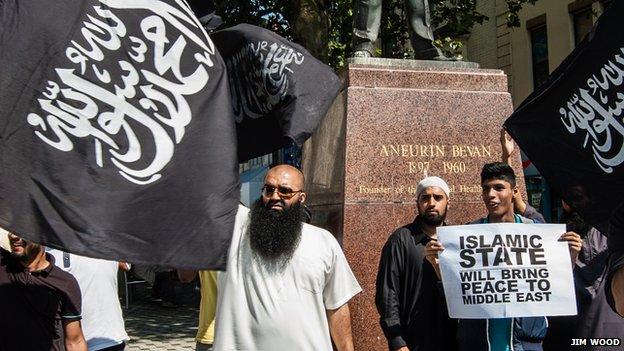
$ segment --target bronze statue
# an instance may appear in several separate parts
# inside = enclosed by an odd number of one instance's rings
[[[429,60],[449,60],[439,49],[433,45],[433,34],[430,23],[429,6],[427,0],[405,0],[405,7],[407,10],[407,17],[411,43],[414,50],[414,55],[416,59]],[[382,0],[355,0],[354,5],[355,14],[354,17],[354,57],[372,57],[374,51],[373,44],[378,36],[382,11]]]

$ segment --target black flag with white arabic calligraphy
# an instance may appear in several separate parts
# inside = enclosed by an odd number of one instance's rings
[[[87,256],[125,260],[129,262],[193,268],[224,268],[239,196],[236,128],[225,65],[217,50],[186,3],[181,0],[37,0],[3,0],[0,7],[0,226],[31,240]]]
[[[247,24],[240,25],[215,32],[211,36],[227,66],[234,111],[237,123],[239,161],[244,161],[270,152],[288,145],[291,140],[300,146],[313,132],[330,107],[340,88],[340,81],[330,68],[315,58],[301,46],[291,42],[268,30]]]
[[[553,188],[590,223],[606,234],[609,220],[616,212],[620,216],[624,215],[624,33],[621,26],[624,15],[624,1],[613,1],[611,6],[599,19],[594,29],[551,75],[548,81],[527,98],[504,124],[506,128]]]

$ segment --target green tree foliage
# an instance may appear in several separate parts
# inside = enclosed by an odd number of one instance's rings
[[[505,0],[509,9],[507,17],[507,25],[510,27],[519,27],[520,25],[518,13],[521,9],[523,5],[529,3],[533,5],[538,1],[536,0]]]
[[[351,46],[353,19],[353,0],[216,0],[217,12],[224,21],[224,27],[235,25],[239,23],[248,23],[267,28],[306,47],[312,54],[335,68],[343,67],[346,63],[346,59],[351,52]],[[457,50],[460,44],[455,39],[470,32],[473,26],[487,21],[488,17],[477,11],[477,0],[429,0],[431,11],[431,19],[439,39],[435,45],[443,47],[448,54]],[[406,49],[409,38],[403,5],[405,0],[383,0],[384,12],[380,33],[384,43],[383,56],[398,58],[406,58],[413,54]],[[533,4],[538,0],[505,0],[509,11],[507,16],[508,26],[515,27],[520,26],[518,13],[525,4]]]
[[[217,13],[222,19],[224,23],[221,28],[233,26],[240,23],[246,23],[255,25],[269,29],[288,39],[292,39],[292,31],[290,21],[293,17],[291,11],[288,0],[281,1],[267,0],[233,0],[235,1],[216,0],[215,5],[217,9]]]
[[[329,54],[326,62],[331,66],[335,68],[340,68],[346,65],[348,56],[351,52],[351,44],[353,25],[353,11],[352,0],[328,0],[330,4],[327,9],[331,23],[329,30],[329,37],[326,39],[329,46]]]

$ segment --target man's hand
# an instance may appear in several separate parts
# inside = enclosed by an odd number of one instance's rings
[[[404,346],[398,349],[392,350],[395,351],[409,351],[409,348],[406,346]]]
[[[443,244],[439,243],[437,239],[431,238],[431,240],[426,244],[425,249],[425,258],[427,259],[434,269],[438,278],[441,279],[438,254],[444,250]]]
[[[197,270],[190,270],[178,269],[176,270],[178,278],[182,283],[188,283],[192,282],[195,278],[198,272]]]
[[[501,128],[500,135],[500,141],[501,145],[502,153],[501,161],[511,166],[511,156],[515,149],[515,143],[514,141],[504,128]],[[524,215],[527,205],[519,194],[513,198],[514,208],[514,212],[519,214]]]
[[[126,272],[130,271],[131,268],[131,264],[123,261],[119,261],[118,264],[118,268],[123,271]]]
[[[326,310],[330,334],[338,351],[353,351],[354,349],[351,327],[350,312],[347,302],[344,305],[334,310]]]
[[[510,164],[511,160],[510,161],[511,156],[514,151],[515,147],[515,144],[513,140],[509,134],[507,133],[505,129],[501,128],[500,135],[500,139],[502,150],[502,156],[501,161],[505,163]]]
[[[582,248],[582,239],[577,233],[570,231],[562,235],[559,240],[562,241],[567,241],[569,248],[572,265],[574,267],[577,259]]]
[[[79,319],[71,322],[64,323],[63,328],[65,340],[65,349],[68,351],[87,351],[87,344],[84,338],[81,328]]]

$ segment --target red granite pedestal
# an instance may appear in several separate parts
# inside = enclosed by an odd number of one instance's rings
[[[439,176],[447,181],[452,191],[447,221],[453,224],[461,224],[484,215],[486,211],[482,203],[479,174],[483,164],[501,159],[499,131],[505,118],[512,112],[512,101],[507,89],[507,78],[501,70],[479,69],[470,64],[376,59],[353,61],[343,73],[345,87],[316,133],[304,146],[302,167],[306,177],[306,190],[314,224],[329,229],[342,243],[347,258],[364,291],[350,302],[354,338],[357,350],[385,350],[387,345],[379,324],[379,317],[374,304],[375,282],[381,248],[394,229],[412,221],[416,215],[415,186],[426,174]],[[524,186],[519,155],[513,165],[524,193]]]

